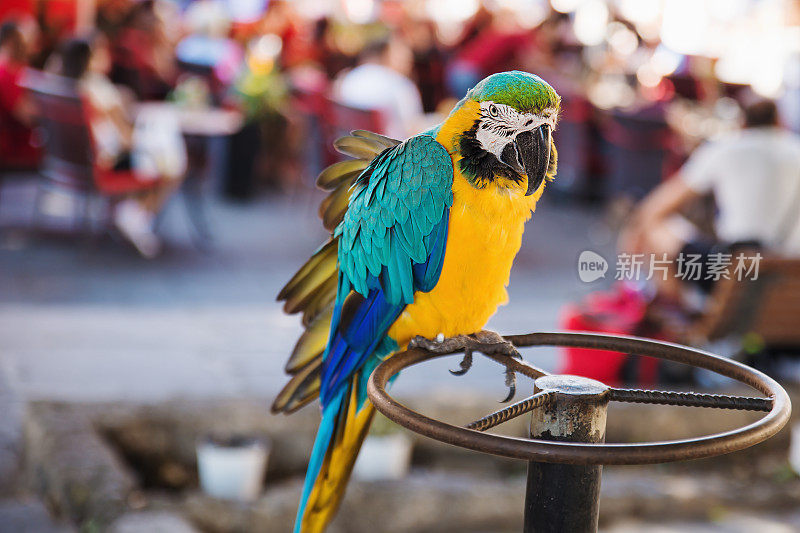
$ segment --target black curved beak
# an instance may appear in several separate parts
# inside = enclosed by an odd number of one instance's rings
[[[527,196],[538,190],[545,178],[549,165],[551,145],[551,133],[549,125],[544,124],[536,129],[519,133],[513,143],[509,143],[502,152],[502,161],[521,174],[527,175],[528,179],[527,189],[525,195]]]

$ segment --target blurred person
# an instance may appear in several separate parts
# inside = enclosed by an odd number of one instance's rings
[[[279,189],[296,182],[299,173],[291,168],[296,157],[296,149],[300,143],[294,142],[296,130],[292,129],[291,117],[293,106],[287,105],[289,93],[285,74],[277,65],[275,58],[275,44],[280,44],[277,35],[266,35],[251,43],[247,51],[247,57],[239,74],[228,95],[230,103],[244,114],[244,126],[229,138],[228,167],[224,184],[224,191],[227,196],[239,200],[252,199],[259,183],[273,189]],[[259,45],[265,42],[270,43],[271,53]]]
[[[444,80],[445,54],[437,36],[435,23],[430,20],[410,20],[404,27],[405,34],[413,52],[413,76],[420,91],[425,112],[433,112],[446,96]]]
[[[179,171],[173,173],[158,171],[158,165],[150,164],[151,160],[164,157],[163,154],[153,154],[149,157],[134,157],[135,154],[152,150],[136,137],[134,125],[129,118],[125,97],[107,77],[111,64],[108,40],[104,35],[98,34],[90,39],[74,39],[65,43],[61,56],[61,75],[76,80],[81,93],[88,105],[90,126],[96,152],[96,164],[100,169],[119,172],[132,171],[134,179],[145,180],[163,178],[160,186],[116,203],[114,214],[114,224],[142,255],[149,258],[157,255],[161,247],[160,241],[153,231],[156,218],[170,197],[182,183],[183,173]],[[174,157],[185,158],[185,152]]]
[[[126,19],[129,15],[131,7],[129,0],[105,0],[102,2],[98,2],[96,6],[96,15],[95,20],[96,28],[112,38],[117,37],[117,33],[122,27]]]
[[[311,36],[310,59],[312,63],[316,63],[325,73],[329,80],[333,80],[337,74],[349,67],[353,67],[353,58],[340,50],[336,43],[334,32],[335,27],[333,20],[329,17],[322,17],[315,22]]]
[[[123,93],[106,77],[111,65],[108,41],[104,35],[98,34],[90,39],[72,39],[63,46],[60,69],[62,76],[78,80],[83,95],[87,100],[91,108],[91,126],[96,152],[97,162],[101,167],[116,170],[125,170],[130,168],[130,152],[132,143],[133,127],[128,114],[127,104]]]
[[[357,108],[377,110],[382,113],[384,120],[385,134],[398,139],[405,139],[417,131],[423,112],[421,97],[418,89],[409,77],[412,67],[413,57],[409,48],[402,42],[394,37],[370,43],[363,51],[357,66],[343,74],[337,82],[336,96],[343,103]]]
[[[40,158],[40,151],[34,142],[33,129],[36,110],[34,103],[23,86],[23,82],[28,62],[32,32],[26,30],[26,24],[15,21],[7,21],[0,26],[0,166],[15,168],[36,168]]]
[[[743,248],[757,248],[785,256],[800,256],[800,137],[780,127],[775,103],[768,100],[759,100],[745,106],[743,128],[699,147],[674,177],[664,182],[641,201],[620,236],[619,247],[624,252],[651,254],[660,259],[665,254],[673,260],[680,255],[701,255],[704,268],[708,263],[708,256],[713,253],[730,253]],[[713,192],[718,210],[715,226],[716,240],[702,237],[695,228],[680,216],[681,211],[700,196]],[[679,278],[668,276],[659,289],[664,296],[676,300],[680,298],[682,287]],[[712,288],[710,280],[700,279],[700,287],[707,292]]]
[[[313,54],[310,39],[312,35],[313,29],[308,22],[298,14],[292,2],[284,0],[271,0],[259,24],[260,34],[274,34],[280,36],[282,44],[279,61],[280,65],[284,68],[292,68],[311,58]]]
[[[511,11],[503,10],[498,13],[491,13],[491,22],[485,26],[463,46],[454,48],[457,52],[452,62],[448,67],[446,75],[447,86],[453,97],[460,98],[481,79],[487,75],[496,72],[516,68],[520,65],[519,55],[530,47],[533,42],[530,33],[520,27]]]
[[[188,78],[190,88],[199,81],[207,86],[206,90],[215,104],[224,101],[225,94],[242,68],[243,51],[239,43],[229,37],[232,22],[224,5],[211,0],[203,0],[192,3],[184,13],[184,26],[188,34],[178,42],[175,48],[175,54],[182,72],[173,95],[185,88]]]
[[[130,87],[140,99],[164,99],[171,89],[175,75],[174,48],[156,11],[156,2],[152,0],[145,0],[134,4],[122,24],[112,50],[113,66],[111,77],[113,81]]]
[[[458,50],[462,49],[485,30],[490,27],[494,19],[494,13],[488,9],[485,2],[481,2],[475,13],[465,22],[460,35],[456,41],[450,45],[454,50]]]

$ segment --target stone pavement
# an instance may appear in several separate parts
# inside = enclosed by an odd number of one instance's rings
[[[0,501],[0,533],[68,533],[73,530],[66,525],[57,524],[51,519],[47,510],[42,503],[34,499],[23,499],[19,500]]]
[[[754,532],[765,533],[795,533],[800,530],[800,512],[782,514],[772,517],[757,516],[752,514],[737,512],[722,516],[715,520],[710,520],[706,522],[689,522],[683,521],[658,524],[650,524],[639,521],[627,521],[608,528],[601,528],[600,533],[684,533],[688,532],[697,533],[750,533]]]

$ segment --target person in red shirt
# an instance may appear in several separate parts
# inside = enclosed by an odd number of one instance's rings
[[[32,130],[35,114],[34,106],[21,83],[27,64],[29,47],[22,30],[17,22],[7,21],[0,28],[0,168],[35,168],[40,158],[40,150],[34,145]]]
[[[140,100],[163,100],[173,87],[176,73],[175,66],[174,46],[172,40],[156,10],[156,3],[151,0],[144,0],[134,4],[124,21],[118,35],[112,41],[112,51],[113,67],[110,77],[114,83],[129,86]]]
[[[490,14],[489,23],[481,22],[480,29],[474,30],[468,28],[470,35],[468,40],[462,40],[461,44],[455,48],[456,54],[452,62],[447,68],[446,81],[452,97],[460,98],[479,81],[489,74],[518,68],[521,54],[525,53],[533,44],[531,32],[522,28],[515,19],[513,13],[508,11],[502,11],[495,14]]]

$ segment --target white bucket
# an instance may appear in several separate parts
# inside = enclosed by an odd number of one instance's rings
[[[256,440],[250,440],[240,444],[236,443],[229,445],[208,440],[197,445],[198,470],[201,488],[207,494],[215,498],[244,501],[251,501],[258,497],[261,491],[264,474],[266,467],[269,448],[264,442]]]
[[[404,434],[392,434],[383,436],[368,436],[364,441],[358,457],[354,466],[353,474],[356,479],[368,481],[372,480],[399,479],[405,476],[409,469],[412,447],[412,441]]]
[[[800,474],[800,423],[795,423],[791,429],[791,435],[789,455],[789,462],[795,473]]]

